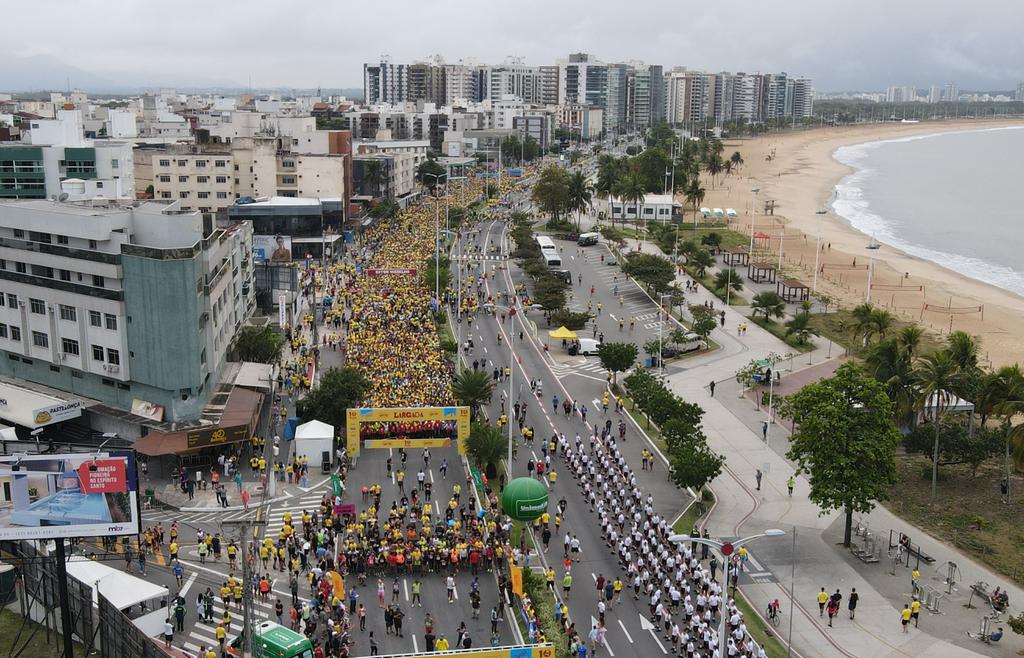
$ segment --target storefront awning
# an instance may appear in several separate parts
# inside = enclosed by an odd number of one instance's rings
[[[0,383],[0,418],[8,422],[34,429],[59,422],[80,417],[85,404],[80,400],[66,400],[43,394],[24,388],[5,383]]]
[[[257,422],[260,409],[264,396],[261,392],[241,387],[235,387],[229,396],[219,423],[171,433],[153,432],[133,443],[133,447],[137,452],[149,456],[179,454],[207,447],[239,442],[251,438]]]

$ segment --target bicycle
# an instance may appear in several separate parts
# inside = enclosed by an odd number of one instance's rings
[[[769,605],[766,610],[766,619],[773,627],[778,628],[781,623],[781,612],[777,609]]]

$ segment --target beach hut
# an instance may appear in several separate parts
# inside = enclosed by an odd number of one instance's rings
[[[735,218],[737,217],[737,213],[735,209],[731,208],[726,208],[725,211],[726,215],[730,218]]]
[[[723,210],[724,209],[718,208],[717,207],[713,209],[713,213],[716,218],[724,218],[725,214]]]
[[[701,213],[704,218],[708,218],[712,213],[711,209],[706,207],[701,207],[700,210]]]

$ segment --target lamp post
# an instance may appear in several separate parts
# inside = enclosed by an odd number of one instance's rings
[[[821,249],[820,250],[821,238],[821,223],[823,216],[828,212],[824,209],[816,211],[817,218],[816,239],[816,253],[813,277],[812,292],[816,294],[816,289],[818,274]]]
[[[682,543],[691,542],[709,546],[717,550],[722,557],[723,570],[726,575],[726,591],[728,587],[728,565],[729,557],[733,552],[755,540],[765,537],[777,537],[786,535],[785,531],[778,529],[768,529],[761,533],[743,538],[733,542],[724,542],[706,538],[691,537],[685,534],[672,536],[668,539],[675,543]],[[725,655],[726,635],[726,619],[725,610],[726,606],[723,601],[719,626],[719,655]]]
[[[756,213],[756,201],[759,188],[754,188],[751,190],[752,194],[751,224],[750,235],[750,241],[748,258],[753,259],[754,241],[754,225]]]
[[[662,318],[659,318],[659,356],[658,354],[659,367],[662,380],[664,380],[664,374],[663,337],[664,325],[666,324],[668,315],[665,311],[665,306],[664,299],[667,297],[671,298],[670,294],[664,293],[659,296],[659,312],[666,317]]]

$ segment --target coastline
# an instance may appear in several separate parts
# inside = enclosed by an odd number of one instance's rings
[[[759,187],[755,229],[770,235],[769,252],[777,259],[781,230],[786,274],[811,286],[814,271],[817,212],[828,204],[834,187],[857,170],[834,159],[833,152],[842,147],[886,140],[974,130],[1024,126],[1024,120],[978,120],[825,128],[746,139],[725,140],[725,158],[738,149],[745,160],[739,174],[720,179],[713,190],[707,180],[705,206],[735,208],[740,216],[731,226],[742,232],[750,231],[751,188]],[[922,304],[959,309],[983,307],[984,312],[949,314],[931,310],[923,313],[922,325],[937,333],[948,334],[951,318],[953,330],[962,330],[980,338],[982,359],[995,367],[1024,361],[1024,342],[1013,334],[1024,320],[1024,297],[970,277],[887,244],[874,251],[865,249],[871,236],[862,233],[832,210],[821,221],[822,264],[826,271],[819,270],[818,288],[848,309],[866,299],[869,258],[874,259],[872,301],[909,321],[922,318]],[[775,201],[774,215],[764,216],[764,201]],[[888,289],[903,284],[905,291]]]

